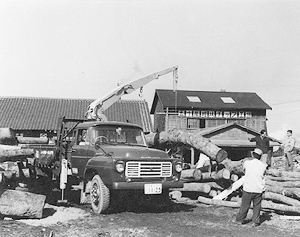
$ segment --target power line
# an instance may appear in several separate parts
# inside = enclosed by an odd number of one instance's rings
[[[272,116],[276,116],[286,114],[288,114],[300,111],[300,109],[292,111],[282,113],[278,114],[280,113],[276,114],[267,115],[269,116],[267,117]]]
[[[286,104],[299,103],[300,101],[300,100],[294,100],[296,101],[291,101],[274,104],[271,104],[271,106],[283,105]]]

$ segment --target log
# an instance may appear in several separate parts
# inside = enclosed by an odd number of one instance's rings
[[[15,150],[22,149],[22,147],[21,146],[13,145],[6,145],[0,144],[0,150]]]
[[[213,198],[218,195],[217,191],[215,190],[211,190],[208,195]]]
[[[300,216],[280,216],[280,219],[283,220],[300,220]]]
[[[216,199],[204,198],[206,197],[199,196],[197,200],[202,203],[210,205],[222,206],[229,207],[238,208],[240,207],[240,203],[238,202],[225,201]]]
[[[292,198],[283,196],[283,195],[271,192],[265,192],[264,197],[264,199],[267,199],[279,202],[292,206],[296,206],[300,207],[300,201],[297,200]]]
[[[266,191],[277,193],[282,195],[285,196],[296,198],[300,200],[300,189],[294,188],[289,188],[281,186],[272,186],[266,185]]]
[[[49,139],[46,137],[22,137],[18,136],[17,139],[19,144],[47,144],[49,143]]]
[[[270,186],[279,186],[286,187],[295,188],[299,188],[300,186],[300,181],[293,181],[279,182],[268,179],[266,179],[266,184]]]
[[[235,202],[241,202],[241,197],[237,196],[232,196],[231,198],[230,196],[230,201]]]
[[[215,180],[226,179],[230,179],[230,171],[224,168],[224,169],[217,171],[202,173],[202,180]]]
[[[212,172],[212,175],[213,179],[217,180],[218,179],[230,179],[230,171],[228,169],[224,168],[220,170],[215,172]]]
[[[228,158],[224,159],[220,164],[224,165],[224,167],[230,171],[230,173],[236,174],[236,175],[240,176],[244,175],[244,172],[243,165],[246,160],[250,160],[254,158],[251,157],[247,157],[238,161],[233,161]]]
[[[15,136],[15,132],[10,128],[0,128],[0,144],[6,145],[10,145],[14,146],[18,144],[17,140]]]
[[[10,179],[14,177],[20,177],[20,170],[17,162],[5,161],[7,162],[0,163],[0,168],[3,172],[4,170],[4,174],[6,178]]]
[[[300,214],[300,207],[296,206],[290,206],[282,204],[278,204],[274,203],[271,201],[263,200],[262,203],[262,209],[267,210],[265,209],[270,210],[280,211],[282,212],[295,213]]]
[[[27,158],[28,157],[33,157],[34,153],[34,149],[24,149],[4,150],[0,149],[0,162],[11,161],[19,161]]]
[[[169,197],[174,200],[177,200],[181,198],[182,196],[182,192],[177,190],[173,190],[175,191],[171,191],[169,194]]]
[[[288,177],[281,177],[267,176],[267,178],[273,181],[276,181],[280,183],[281,182],[292,181],[296,181],[300,180],[298,178]]]
[[[282,204],[278,204],[274,203],[271,201],[263,200],[262,203],[262,209],[265,210],[271,210],[285,212],[291,213],[295,213],[300,214],[300,207],[290,206]],[[239,208],[241,204],[240,202],[235,202],[219,200],[207,198],[200,196],[198,198],[198,202],[210,205],[223,206],[228,207]]]
[[[175,188],[170,190],[174,191],[175,190],[183,192],[184,191],[191,191],[196,192],[209,193],[211,189],[211,188],[208,184],[204,183],[184,183],[184,184],[183,188]]]
[[[1,193],[0,198],[0,214],[4,216],[34,218],[42,218],[43,208],[44,208],[46,196],[38,194],[36,194],[14,190],[5,190]]]
[[[158,148],[159,147],[166,146],[166,144],[183,144],[188,145],[205,153],[210,159],[215,161],[220,162],[228,157],[227,152],[211,142],[209,139],[203,137],[200,130],[186,131],[188,130],[180,130],[172,129],[174,130],[164,131],[158,134],[147,134],[146,137],[147,143],[151,146]]]
[[[193,179],[191,180],[196,180],[196,181],[201,179],[202,175],[202,174],[201,170],[197,169],[185,169],[187,170],[182,170],[180,178],[182,180],[188,180]]]
[[[212,170],[212,169],[211,165],[206,165],[204,166],[196,169],[199,169],[202,173],[207,172],[211,172]]]
[[[10,180],[11,179],[17,178],[17,175],[19,175],[19,172],[12,170],[3,170],[3,171],[1,170],[0,172],[5,178],[6,179]]]
[[[268,171],[267,169],[267,174],[270,175],[272,175],[278,177],[283,177],[296,178],[300,179],[300,172],[283,171],[282,171],[275,169],[269,169]]]
[[[230,179],[230,180],[234,182],[238,180],[239,178],[239,176],[235,174],[231,174]]]
[[[210,189],[224,190],[224,188],[217,183],[215,182],[206,182],[204,183],[208,185],[212,188]]]

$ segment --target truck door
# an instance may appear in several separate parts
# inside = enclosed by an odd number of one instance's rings
[[[71,165],[73,173],[77,173],[73,171],[77,170],[79,178],[80,177],[84,177],[84,171],[86,164],[91,157],[91,154],[89,154],[90,146],[92,146],[92,144],[86,139],[87,131],[86,129],[78,129],[74,139],[76,139],[74,144],[72,148],[71,162]]]

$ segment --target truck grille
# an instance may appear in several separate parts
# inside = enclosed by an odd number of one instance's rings
[[[172,174],[172,163],[170,162],[127,162],[126,165],[126,169],[125,173],[126,177],[130,178],[149,177],[170,177]]]

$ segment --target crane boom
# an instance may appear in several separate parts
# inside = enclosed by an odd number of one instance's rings
[[[87,111],[85,115],[86,119],[97,120],[95,119],[105,120],[106,118],[103,113],[104,111],[121,98],[124,94],[129,94],[142,87],[151,81],[158,78],[163,75],[173,72],[174,85],[176,82],[177,84],[177,74],[178,66],[174,66],[169,68],[168,68],[155,73],[149,75],[139,79],[133,80],[123,85],[119,86],[106,95],[92,102],[88,107]]]

